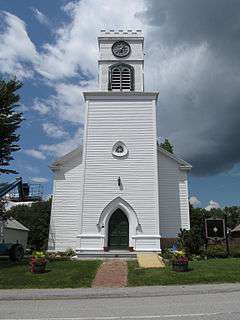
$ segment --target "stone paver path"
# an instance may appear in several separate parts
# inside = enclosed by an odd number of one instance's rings
[[[103,262],[97,272],[94,280],[92,284],[92,287],[125,287],[127,284],[128,271],[127,262],[123,260],[108,260],[110,261]]]
[[[165,265],[162,258],[156,253],[140,253],[142,254],[137,254],[138,263],[141,268],[161,268],[165,267]]]

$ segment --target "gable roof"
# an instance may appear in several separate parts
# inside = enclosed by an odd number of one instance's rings
[[[49,167],[52,170],[57,169],[63,165],[76,156],[78,156],[82,157],[82,146],[79,146],[79,147],[66,154],[53,162]]]
[[[180,169],[190,170],[192,169],[192,165],[177,156],[176,155],[169,152],[158,145],[158,152],[160,152],[173,160],[180,164]]]
[[[78,156],[82,157],[82,146],[81,146],[77,148],[58,159],[52,163],[49,167],[51,170],[55,170],[59,168],[73,158],[73,157]],[[177,162],[179,165],[180,163],[180,169],[187,170],[191,170],[192,166],[187,162],[173,154],[167,151],[158,145],[158,152],[160,152],[166,156]]]
[[[235,228],[230,231],[232,232],[240,232],[240,224],[236,226],[235,227]]]
[[[18,230],[29,231],[29,229],[27,228],[18,221],[12,218],[11,218],[7,220],[6,227],[8,229],[14,229]]]

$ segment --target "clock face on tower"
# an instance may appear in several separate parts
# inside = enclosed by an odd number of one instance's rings
[[[129,55],[131,51],[130,45],[125,41],[121,40],[120,41],[116,41],[112,46],[112,53],[117,57],[125,57]]]

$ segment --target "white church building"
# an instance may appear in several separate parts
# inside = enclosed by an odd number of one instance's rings
[[[156,109],[158,97],[158,92],[144,92],[144,38],[141,30],[131,31],[115,30],[102,30],[98,38],[99,52],[98,66],[99,70],[99,90],[83,93],[85,101],[85,121],[83,145],[54,162],[50,167],[54,174],[53,195],[49,237],[49,250],[62,251],[72,248],[78,252],[90,252],[116,250],[143,251],[158,251],[175,240],[181,228],[189,230],[188,182],[186,177],[192,165],[159,147],[157,140]]]

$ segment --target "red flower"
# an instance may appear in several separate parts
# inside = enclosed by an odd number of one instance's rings
[[[177,258],[175,263],[180,264],[187,264],[188,262],[188,258],[186,256],[182,256],[178,258]]]

